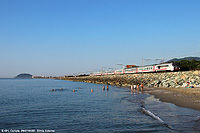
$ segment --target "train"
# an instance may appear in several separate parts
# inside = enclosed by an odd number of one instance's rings
[[[166,63],[154,64],[156,65],[151,65],[136,67],[131,67],[127,68],[127,67],[125,68],[111,71],[99,72],[95,72],[89,75],[92,76],[97,76],[108,75],[123,74],[129,74],[144,73],[162,72],[163,71],[176,71],[180,70],[179,64],[178,64],[174,62],[164,62]]]

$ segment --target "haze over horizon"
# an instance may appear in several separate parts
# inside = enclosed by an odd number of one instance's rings
[[[61,76],[75,73],[99,70],[103,67],[110,68],[115,68],[117,63],[125,65],[129,64],[142,65],[142,57],[145,59],[152,59],[152,62],[143,61],[146,64],[159,63],[154,61],[156,59],[163,59],[168,60],[175,57],[188,56],[200,56],[200,15],[199,0],[119,0],[57,0],[59,1],[51,0],[19,0],[15,1],[7,0],[0,0],[0,47],[0,59],[1,63],[0,68],[0,78],[5,78],[14,77],[21,73],[29,73],[33,75],[56,76]]]

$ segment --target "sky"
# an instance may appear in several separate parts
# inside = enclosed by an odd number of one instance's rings
[[[36,76],[62,76],[71,74],[95,71],[99,71],[102,69],[107,70],[110,68],[121,68],[126,65],[142,65],[142,57],[144,64],[160,63],[154,59],[163,59],[166,61],[172,58],[186,56],[200,56],[200,0],[0,0],[0,78],[11,78],[21,73],[29,73]],[[146,60],[151,58],[151,62]]]

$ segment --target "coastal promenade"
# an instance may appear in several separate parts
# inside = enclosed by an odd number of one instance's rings
[[[109,85],[122,86],[127,87],[125,88],[130,88],[131,85],[137,84],[141,85],[142,83],[144,86],[144,90],[145,92],[155,96],[157,98],[164,102],[168,102],[176,104],[178,106],[190,108],[198,110],[200,110],[200,72],[199,70],[197,71],[186,71],[172,72],[152,73],[148,73],[117,75],[112,75],[96,76],[74,77],[67,77],[62,79],[67,80],[79,82],[83,82],[101,84]]]

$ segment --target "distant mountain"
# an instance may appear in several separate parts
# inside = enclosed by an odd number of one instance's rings
[[[33,75],[25,73],[23,73],[18,75],[14,78],[23,79],[28,79],[32,78]]]
[[[200,61],[200,57],[183,57],[185,58],[181,58],[177,59],[179,58],[174,58],[166,62],[172,62],[184,60],[195,60]]]

